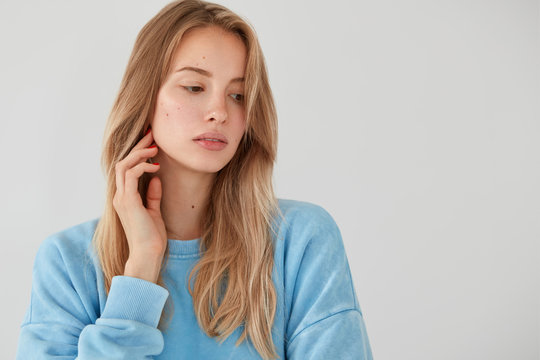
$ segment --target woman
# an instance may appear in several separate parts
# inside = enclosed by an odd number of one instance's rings
[[[221,5],[195,0],[171,2],[145,25],[138,36],[106,128],[102,162],[107,178],[107,202],[102,216],[49,236],[42,244],[35,259],[31,303],[21,328],[17,359],[40,358],[127,359],[371,359],[371,351],[339,230],[331,216],[321,207],[310,203],[276,198],[271,183],[277,143],[277,119],[263,56],[255,33],[247,22]]]

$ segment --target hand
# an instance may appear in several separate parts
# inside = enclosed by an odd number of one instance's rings
[[[113,206],[119,217],[127,238],[129,249],[129,256],[125,266],[124,275],[139,278],[156,283],[161,267],[163,257],[167,243],[167,234],[160,208],[162,193],[161,181],[158,176],[153,176],[148,185],[147,196],[147,208],[145,208],[138,190],[138,179],[145,172],[155,172],[159,169],[159,165],[147,163],[146,159],[155,156],[158,151],[158,147],[148,148],[153,141],[153,136],[150,130],[136,145],[125,158],[115,165],[117,191],[113,198]]]

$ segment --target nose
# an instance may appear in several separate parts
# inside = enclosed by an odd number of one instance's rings
[[[209,109],[207,117],[207,120],[211,121],[224,122],[226,121],[228,116],[226,107],[225,100],[221,95],[214,96],[209,105]]]

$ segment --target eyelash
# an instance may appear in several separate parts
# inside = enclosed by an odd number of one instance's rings
[[[233,94],[236,95],[240,95],[240,100],[234,99],[237,103],[243,103],[244,99],[244,95],[242,94]],[[191,88],[195,88],[202,89],[202,87],[198,86],[182,86],[189,92],[194,92],[187,89]],[[201,91],[198,91],[194,93],[197,93]]]

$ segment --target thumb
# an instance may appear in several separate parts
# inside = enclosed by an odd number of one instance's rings
[[[158,176],[153,176],[149,182],[146,196],[147,198],[147,208],[156,211],[156,213],[160,214],[160,204],[162,196],[162,192],[161,181]]]

